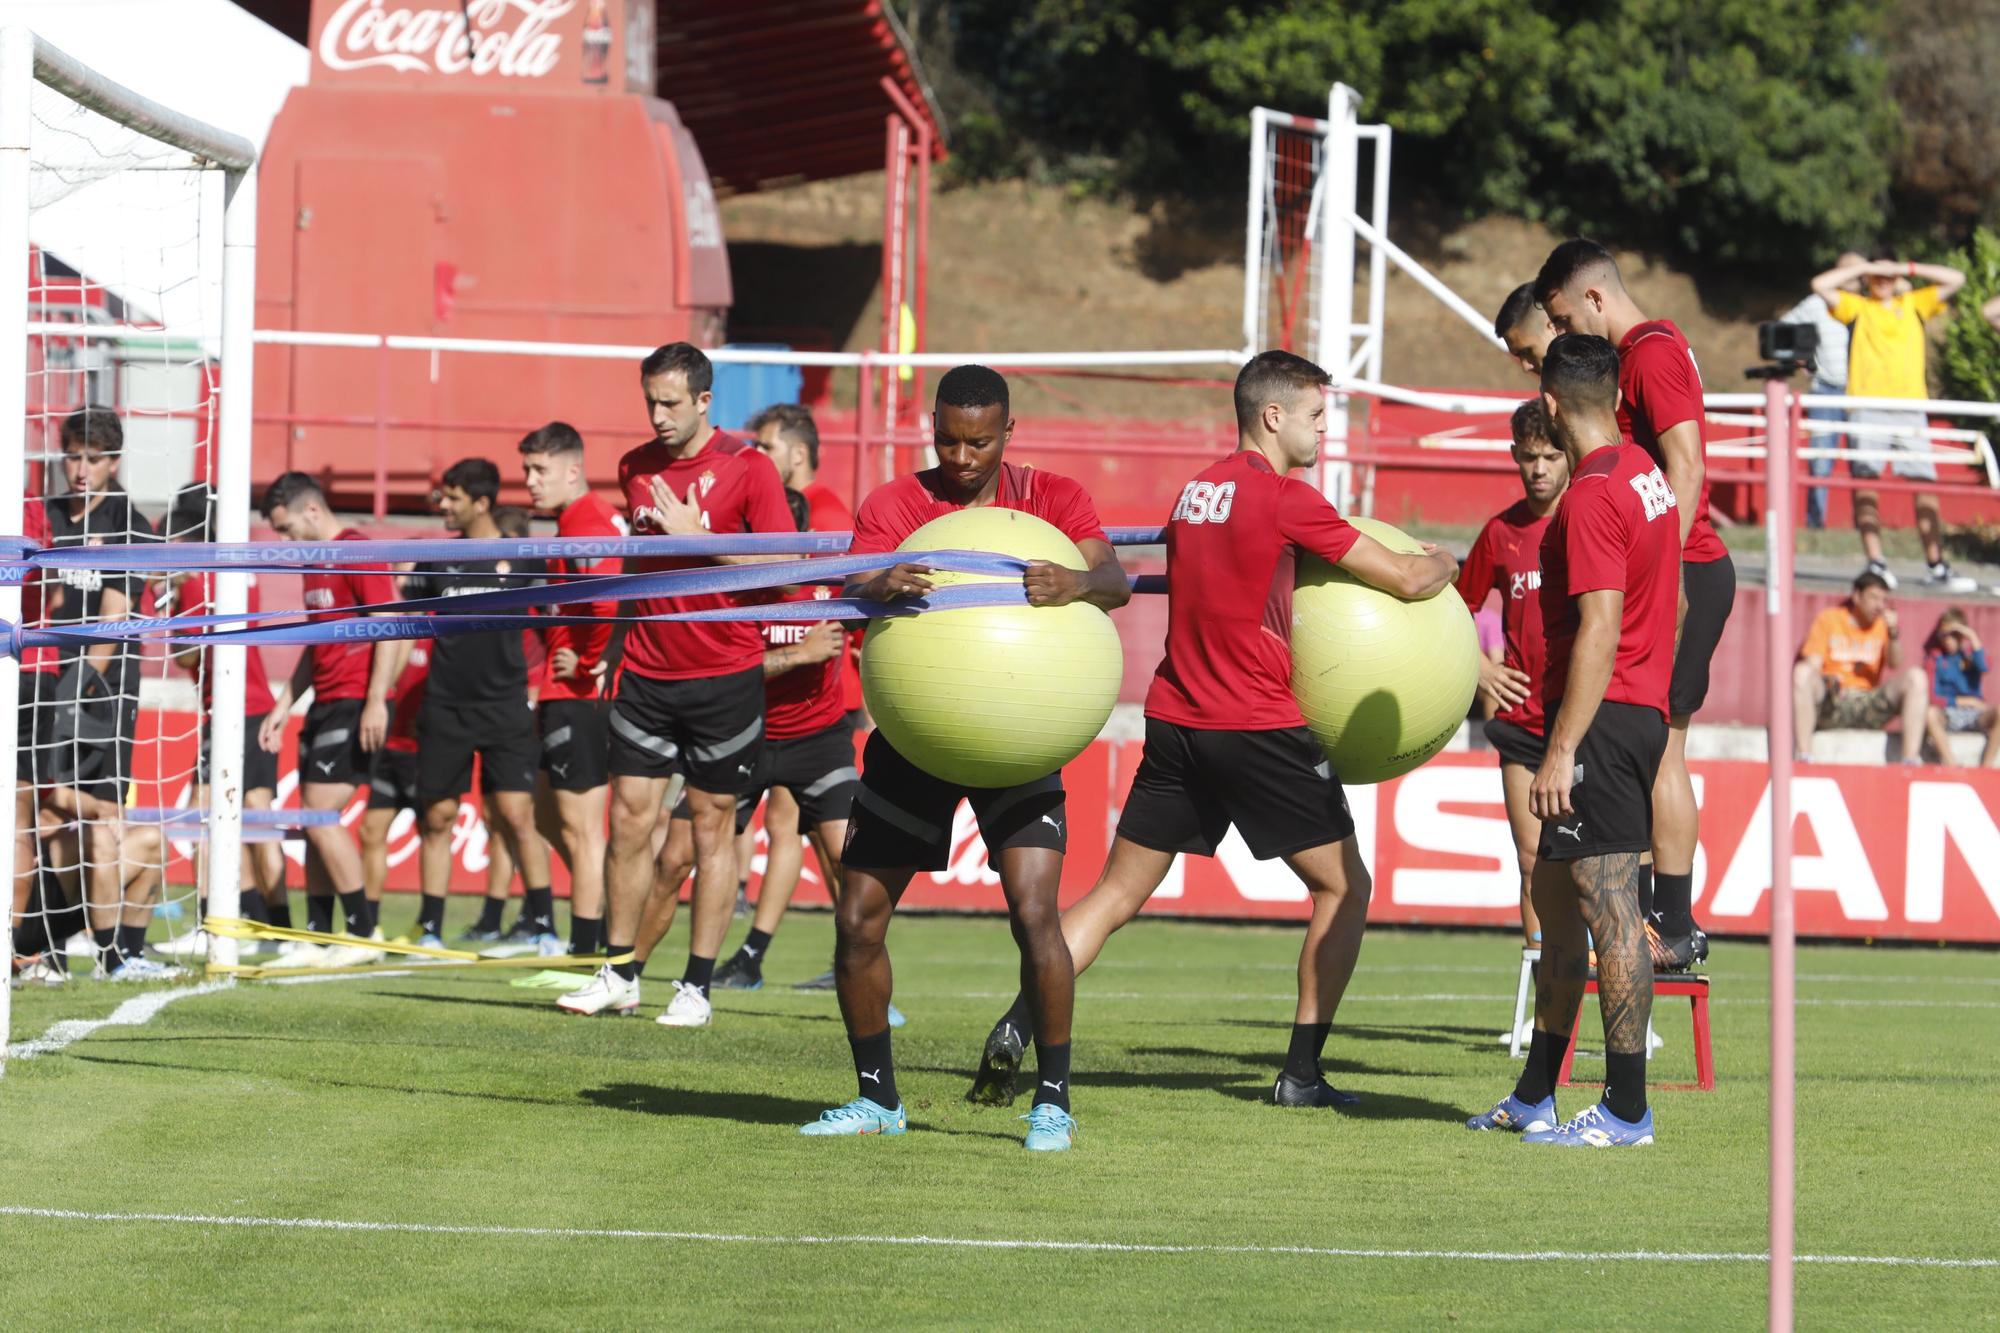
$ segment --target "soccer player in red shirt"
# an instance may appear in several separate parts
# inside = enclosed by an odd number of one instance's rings
[[[571,954],[581,956],[597,953],[602,944],[606,812],[609,792],[609,703],[604,661],[612,639],[617,601],[597,600],[554,608],[554,614],[608,617],[600,626],[554,626],[542,632],[546,654],[538,698],[542,774],[536,813],[543,837],[557,849],[571,875]],[[537,509],[557,513],[557,536],[580,538],[622,538],[627,526],[615,508],[591,490],[585,472],[584,441],[568,423],[553,422],[525,436],[519,446],[527,489]],[[550,581],[618,573],[622,563],[616,558],[563,558],[546,562]]]
[[[1648,910],[1649,947],[1656,968],[1683,971],[1706,959],[1708,946],[1692,915],[1694,857],[1698,840],[1699,814],[1685,757],[1688,724],[1706,698],[1712,659],[1733,606],[1736,582],[1733,562],[1711,523],[1705,464],[1706,434],[1702,381],[1690,346],[1671,320],[1649,320],[1626,291],[1610,252],[1592,240],[1574,239],[1557,246],[1534,282],[1537,298],[1558,331],[1588,333],[1611,340],[1619,352],[1621,401],[1616,411],[1621,438],[1644,449],[1660,466],[1679,504],[1683,612],[1673,664],[1668,747],[1654,795],[1655,814]]]
[[[1518,407],[1511,418],[1512,457],[1518,469],[1525,497],[1489,520],[1472,545],[1459,572],[1457,588],[1471,610],[1478,612],[1491,593],[1499,594],[1505,647],[1503,661],[1495,665],[1482,656],[1480,689],[1495,708],[1485,725],[1485,735],[1500,758],[1505,806],[1516,844],[1521,880],[1522,925],[1528,947],[1541,942],[1530,894],[1540,823],[1529,808],[1529,783],[1543,759],[1544,729],[1540,695],[1546,650],[1540,609],[1541,539],[1569,481],[1568,457],[1552,437],[1539,398]]]
[[[705,1027],[713,1012],[707,994],[737,888],[734,814],[739,797],[753,790],[764,741],[764,639],[755,623],[641,621],[628,631],[609,717],[611,809],[606,871],[608,952],[615,956],[632,950],[654,876],[654,835],[670,777],[682,772],[692,818],[696,871],[689,959],[673,999],[657,1021],[667,1027]],[[700,350],[682,341],[655,349],[640,365],[640,380],[656,438],[628,452],[619,463],[619,484],[634,533],[691,536],[726,533],[795,531],[776,470],[753,446],[709,423],[713,366]],[[574,1013],[633,1012],[639,1004],[639,967],[631,961],[605,965],[584,989],[559,997],[559,1007]],[[642,616],[740,606],[737,594],[645,598],[636,604]],[[770,561],[771,556],[661,557],[628,563],[642,572]]]
[[[1681,549],[1677,497],[1656,461],[1643,448],[1621,441],[1618,419],[1620,357],[1608,340],[1587,334],[1556,338],[1544,359],[1542,402],[1571,464],[1572,482],[1544,536],[1542,606],[1547,645],[1542,704],[1549,720],[1544,761],[1530,784],[1530,806],[1543,821],[1533,893],[1544,938],[1531,1051],[1513,1093],[1467,1123],[1470,1129],[1525,1131],[1530,1142],[1599,1147],[1652,1143],[1653,1124],[1644,1093],[1653,971],[1640,904],[1640,856],[1653,844],[1653,786],[1665,751]],[[1607,1045],[1604,1101],[1560,1125],[1552,1093],[1582,997],[1593,942]]]
[[[1342,1106],[1357,1100],[1327,1084],[1318,1065],[1334,1013],[1358,956],[1370,887],[1339,778],[1306,725],[1290,686],[1292,599],[1298,553],[1314,554],[1372,585],[1411,600],[1434,596],[1449,585],[1457,564],[1432,546],[1422,554],[1394,553],[1348,524],[1316,489],[1286,474],[1317,459],[1326,420],[1326,371],[1288,352],[1268,351],[1248,361],[1236,380],[1234,398],[1240,448],[1187,483],[1166,528],[1169,616],[1165,652],[1146,699],[1146,744],[1106,863],[1091,891],[1062,914],[1061,929],[1077,972],[1090,965],[1110,935],[1137,914],[1183,852],[1212,856],[1233,823],[1257,858],[1282,857],[1310,890],[1313,907],[1299,966],[1299,995],[1288,1055],[1272,1093],[1279,1106]],[[1019,999],[990,1033],[970,1099],[1002,1104],[1011,1099],[1019,1051]]]
[[[970,801],[1001,883],[1021,957],[1021,978],[1037,1046],[1037,1090],[1025,1146],[1036,1151],[1064,1151],[1074,1138],[1069,1105],[1070,1027],[1075,975],[1058,919],[1057,894],[1066,839],[1066,808],[1061,773],[1007,788],[969,790],[919,770],[877,730],[867,742],[844,855],[846,882],[837,906],[835,973],[858,1083],[858,1097],[802,1128],[807,1135],[901,1134],[906,1122],[893,1068],[889,1020],[891,969],[884,942],[893,908],[917,870],[946,868],[954,813],[962,798]],[[1035,560],[1023,576],[1030,606],[1058,606],[1081,600],[1110,611],[1130,600],[1130,584],[1083,488],[1069,478],[1004,462],[1013,427],[1005,378],[985,366],[967,365],[947,371],[936,384],[933,443],[938,466],[893,480],[868,496],[856,518],[853,554],[888,552],[929,521],[964,508],[990,506],[1024,512],[1049,522],[1077,545],[1087,567],[1081,571]],[[933,587],[921,565],[901,563],[877,575],[851,577],[849,594],[885,601],[925,595]]]
[[[1495,316],[1494,332],[1527,375],[1539,379],[1541,359],[1556,333],[1546,313],[1536,302],[1534,283],[1523,283],[1510,293]]]
[[[310,687],[315,697],[300,732],[298,758],[302,809],[344,811],[358,783],[368,777],[374,752],[382,747],[389,727],[389,695],[410,652],[406,641],[359,639],[310,645],[300,655],[292,678],[279,684],[259,732],[260,744],[276,752],[294,699]],[[331,929],[331,898],[337,895],[345,913],[347,934],[366,941],[378,926],[366,895],[359,849],[347,829],[339,824],[306,828],[308,927],[325,932]],[[261,508],[266,521],[285,539],[300,542],[357,541],[367,535],[338,524],[317,482],[309,474],[288,471],[265,491]],[[386,565],[349,565],[308,571],[303,578],[303,600],[314,621],[333,621],[353,616],[352,607],[396,603],[397,591]],[[341,965],[378,960],[381,953],[355,944],[296,950],[285,958],[290,966]]]

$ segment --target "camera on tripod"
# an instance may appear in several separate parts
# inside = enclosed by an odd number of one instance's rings
[[[1818,329],[1811,324],[1770,321],[1758,324],[1759,354],[1766,364],[1746,370],[1746,377],[1756,379],[1786,378],[1799,370],[1812,370],[1819,342]]]

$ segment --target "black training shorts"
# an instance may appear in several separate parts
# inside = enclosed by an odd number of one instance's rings
[[[1607,701],[1601,705],[1579,748],[1570,796],[1572,816],[1542,821],[1538,855],[1542,860],[1561,861],[1650,850],[1652,842],[1652,791],[1667,742],[1667,720],[1654,708]]]
[[[374,752],[366,808],[370,810],[420,810],[417,793],[418,765],[417,751],[385,748]]]
[[[800,831],[808,833],[823,823],[848,820],[860,779],[855,763],[852,733],[844,720],[824,730],[801,737],[767,740],[754,775],[754,788],[738,798],[737,827],[739,833],[748,828],[755,810],[768,790],[781,788],[790,792],[800,808]],[[672,812],[673,819],[691,818],[684,793]]]
[[[421,806],[462,797],[471,787],[474,754],[481,764],[481,790],[491,792],[532,792],[535,788],[540,745],[535,718],[525,699],[491,702],[453,702],[427,691],[417,720],[417,795]]]
[[[544,701],[539,708],[540,740],[540,765],[554,790],[585,792],[607,785],[609,778],[609,705],[606,701],[578,699]]]
[[[676,771],[684,772],[688,786],[714,794],[741,794],[755,789],[757,767],[764,745],[764,695],[762,670],[760,666],[726,676],[665,680],[626,672],[621,676],[608,721],[611,737],[610,770],[613,775],[664,778]]]
[[[1494,718],[1485,722],[1485,737],[1498,755],[1502,765],[1518,764],[1533,772],[1539,771],[1545,754],[1546,742],[1544,734],[1531,731],[1517,724]]]
[[[947,782],[924,772],[896,751],[879,729],[871,734],[865,746],[859,787],[853,798],[842,864],[869,870],[912,869],[932,871],[946,870],[951,856],[953,819],[960,799],[969,800],[993,864],[1007,848],[1034,847],[1066,851],[1066,810],[1061,773],[1006,788],[970,788]]]
[[[1118,825],[1117,835],[1152,850],[1213,856],[1233,823],[1256,858],[1268,859],[1343,840],[1354,834],[1354,823],[1338,779],[1311,732],[1303,727],[1256,731],[1199,730],[1148,717],[1143,755]]]
[[[246,792],[263,789],[275,792],[278,780],[278,756],[259,745],[258,736],[266,715],[260,714],[245,717],[244,724],[243,788]],[[211,735],[204,727],[197,764],[197,783],[207,786],[211,781],[210,767]]]
[[[313,705],[307,712],[298,738],[300,783],[357,785],[366,779],[372,768],[372,757],[361,747],[360,720],[364,705],[361,699],[339,699]]]
[[[1708,692],[1711,662],[1732,610],[1736,587],[1736,575],[1732,559],[1727,554],[1714,562],[1682,563],[1682,582],[1688,605],[1674,660],[1669,691],[1669,711],[1674,716],[1689,716],[1700,710]]]

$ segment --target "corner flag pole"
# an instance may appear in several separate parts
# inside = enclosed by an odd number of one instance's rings
[[[1765,407],[1767,474],[1766,502],[1769,711],[1767,730],[1771,779],[1770,1013],[1771,1047],[1769,1161],[1769,1326],[1773,1333],[1789,1333],[1792,1327],[1794,1247],[1795,927],[1792,875],[1792,778],[1795,741],[1792,710],[1793,473],[1796,426],[1792,396],[1784,381],[1774,378],[1766,382]]]

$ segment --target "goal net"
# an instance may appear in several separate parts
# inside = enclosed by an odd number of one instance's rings
[[[18,28],[0,31],[0,230],[4,245],[0,347],[8,389],[0,398],[0,533],[22,535],[46,547],[116,547],[240,536],[247,466],[224,467],[222,376],[226,326],[237,316],[224,292],[224,217],[255,154],[248,144],[145,100]],[[208,771],[229,730],[241,749],[241,667],[222,663],[223,652],[171,654],[156,640],[24,648],[0,680],[18,698],[11,858],[10,979],[18,990],[79,995],[94,985],[165,980],[203,963],[194,902],[219,832],[233,845],[236,822],[210,819],[204,792],[242,761]],[[12,623],[52,629],[229,606],[241,577],[173,573],[137,556],[129,567],[36,569],[5,590],[0,612]]]

